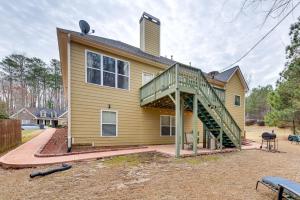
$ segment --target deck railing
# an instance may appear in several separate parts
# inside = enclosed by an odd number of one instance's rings
[[[200,69],[188,66],[181,64],[175,64],[156,77],[145,85],[141,87],[140,91],[141,95],[141,102],[150,97],[153,97],[167,89],[178,87],[184,91],[192,91],[196,94],[200,96],[199,102],[200,100],[202,104],[204,104],[210,108],[210,112],[214,115],[213,117],[223,125],[224,130],[233,142],[239,146],[241,130],[225,106],[220,96],[207,80],[204,75]]]
[[[176,70],[175,66],[172,66],[160,74],[150,81],[141,87],[140,92],[141,101],[142,101],[148,98],[155,96],[160,93],[175,86],[176,82]]]

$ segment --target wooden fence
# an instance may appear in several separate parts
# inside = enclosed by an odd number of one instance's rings
[[[21,143],[21,137],[22,139],[21,132],[21,124],[20,120],[19,120],[3,119],[5,120],[0,120],[0,152],[6,151],[7,150]]]

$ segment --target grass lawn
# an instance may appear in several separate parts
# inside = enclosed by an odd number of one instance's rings
[[[224,199],[255,199],[262,200],[275,198],[276,194],[265,188],[261,187],[256,192],[255,187],[256,181],[262,177],[268,175],[285,177],[295,181],[300,182],[300,173],[299,169],[300,157],[300,145],[292,144],[285,139],[290,130],[284,129],[275,130],[279,136],[279,149],[282,153],[273,153],[257,150],[244,150],[239,152],[184,158],[179,159],[162,157],[163,156],[153,153],[148,153],[115,157],[110,159],[76,162],[70,170],[53,174],[48,176],[30,179],[29,175],[32,171],[43,170],[54,166],[43,166],[33,169],[11,170],[6,170],[0,169],[0,199],[121,199]],[[265,131],[270,131],[268,127],[247,127],[247,136],[260,142],[259,135]]]
[[[32,129],[28,130],[22,130],[22,143],[24,143],[30,140],[41,133],[43,130],[41,129]]]

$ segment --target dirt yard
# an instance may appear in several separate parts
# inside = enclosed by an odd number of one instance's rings
[[[228,153],[210,156],[194,157],[181,159],[167,158],[154,154],[145,154],[116,157],[112,159],[73,163],[73,168],[67,171],[54,174],[45,177],[29,178],[29,174],[33,171],[44,170],[48,167],[41,167],[34,169],[12,170],[6,170],[0,169],[0,199],[97,199],[215,199],[274,199],[275,194],[260,186],[259,191],[255,191],[255,182],[263,176],[271,175],[285,177],[300,182],[300,145],[290,144],[284,136],[288,134],[288,130],[275,130],[280,136],[279,149],[282,153],[272,153],[256,150],[245,150],[241,152]],[[259,134],[269,128],[253,127],[247,127],[247,137],[253,139],[260,141]]]

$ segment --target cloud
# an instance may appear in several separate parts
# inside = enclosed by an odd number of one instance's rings
[[[240,57],[278,21],[278,19],[271,19],[263,26],[264,13],[252,10],[239,14],[241,2],[233,0],[207,1],[194,1],[190,0],[186,1],[159,0],[147,1],[143,0],[133,1],[118,0],[114,1],[98,0],[85,1],[57,0],[46,1],[38,0],[25,1],[19,0],[3,1],[0,6],[1,15],[0,58],[14,52],[19,53],[25,52],[29,56],[36,56],[48,61],[52,58],[59,59],[56,34],[56,27],[79,31],[78,22],[81,18],[87,20],[95,31],[95,35],[119,40],[138,47],[139,43],[139,19],[143,11],[148,12],[161,20],[161,55],[170,57],[172,54],[176,60],[201,68],[203,71],[222,70]],[[290,16],[280,26],[243,60],[239,64],[245,74],[252,77],[251,87],[269,84],[275,84],[279,72],[284,68],[285,56],[284,48],[289,42],[288,32],[290,24],[296,21],[296,16]],[[300,9],[298,7],[293,13],[299,13]]]

